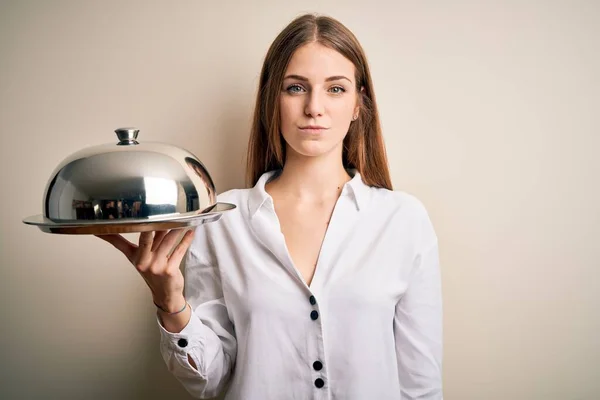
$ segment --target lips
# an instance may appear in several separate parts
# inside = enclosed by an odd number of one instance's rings
[[[314,134],[322,133],[324,131],[328,129],[324,127],[315,125],[307,125],[309,126],[304,126],[300,127],[300,129],[302,132]]]

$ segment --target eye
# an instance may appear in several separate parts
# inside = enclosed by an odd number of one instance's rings
[[[330,88],[329,91],[334,94],[341,94],[347,91],[342,87],[340,86],[334,86]]]
[[[288,86],[286,90],[288,93],[297,94],[295,93],[300,93],[304,91],[304,88],[301,86],[297,84],[293,84],[293,85]]]

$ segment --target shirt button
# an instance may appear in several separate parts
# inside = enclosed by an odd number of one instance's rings
[[[322,388],[324,385],[324,380],[320,378],[317,378],[314,383],[317,388]]]
[[[316,303],[316,299],[312,294],[309,299],[311,305],[315,305]]]
[[[323,364],[319,361],[315,361],[313,364],[313,368],[317,371],[321,370],[323,368]]]
[[[179,347],[181,347],[183,348],[187,346],[188,345],[188,341],[184,338],[180,338],[177,343]]]
[[[312,320],[316,320],[317,319],[319,315],[317,311],[315,310],[313,310],[310,315],[310,316]]]

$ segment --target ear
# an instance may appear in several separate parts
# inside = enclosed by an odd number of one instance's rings
[[[360,90],[357,94],[357,104],[355,108],[354,109],[353,115],[355,116],[354,119],[357,119],[361,107],[363,102],[363,96],[365,92],[365,89],[363,85]]]

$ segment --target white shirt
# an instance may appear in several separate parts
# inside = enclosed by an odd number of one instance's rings
[[[357,172],[345,186],[336,204],[322,247],[312,282],[308,287],[289,255],[271,197],[265,190],[265,184],[273,173],[264,173],[254,188],[230,190],[218,196],[218,201],[236,204],[237,208],[224,214],[220,221],[199,226],[185,258],[185,295],[192,308],[191,320],[180,333],[169,333],[159,324],[161,335],[160,350],[168,368],[192,395],[199,398],[211,398],[226,388],[226,400],[337,399],[341,400],[442,399],[442,317],[441,288],[437,237],[423,204],[411,194],[366,186]],[[198,371],[188,363],[188,353],[197,366]]]

